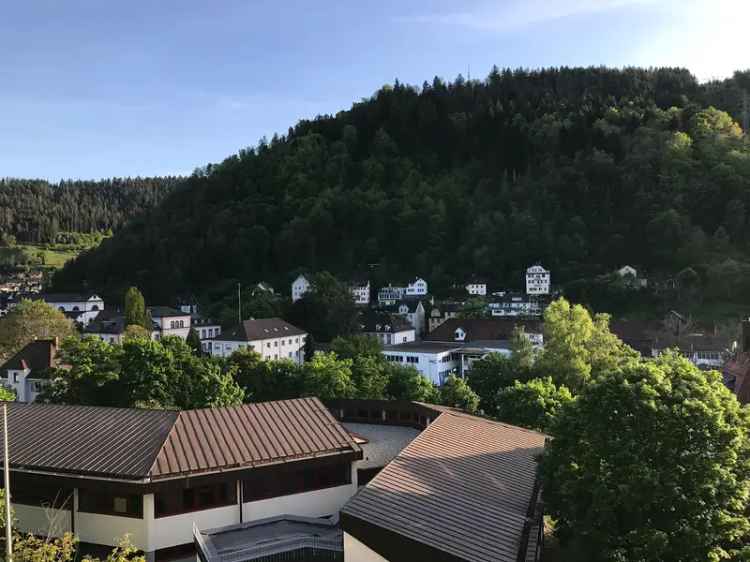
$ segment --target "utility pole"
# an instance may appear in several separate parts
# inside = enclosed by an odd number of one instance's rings
[[[743,131],[746,135],[750,135],[750,110],[748,98],[748,91],[743,91]]]
[[[241,300],[241,284],[239,283],[237,284],[238,306],[238,324],[242,324]]]
[[[7,416],[7,403],[3,403],[3,424],[4,446],[4,477],[5,499],[6,529],[6,562],[12,562],[12,528],[10,480],[9,459],[8,419]]]

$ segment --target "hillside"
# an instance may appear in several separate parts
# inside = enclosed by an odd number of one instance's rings
[[[691,266],[703,285],[722,298],[738,298],[748,290],[748,208],[750,204],[750,146],[737,123],[742,92],[738,79],[701,86],[685,69],[565,69],[535,71],[493,71],[485,81],[433,81],[418,88],[397,83],[337,114],[300,122],[286,134],[201,169],[151,211],[72,262],[54,277],[55,289],[76,289],[84,282],[114,296],[130,283],[140,286],[150,300],[166,302],[176,294],[215,294],[232,290],[234,283],[262,280],[285,284],[298,269],[326,269],[345,278],[374,264],[376,278],[422,274],[438,289],[476,274],[498,285],[518,287],[524,267],[539,260],[552,269],[559,284],[607,272],[627,262],[645,269],[652,278],[671,277]],[[732,267],[732,279],[715,273],[721,268]]]
[[[7,243],[11,239],[20,243],[70,243],[65,234],[60,241],[60,233],[76,233],[90,234],[119,229],[133,217],[158,204],[183,179],[178,177],[155,177],[151,178],[115,178],[98,181],[62,181],[58,183],[51,183],[44,180],[0,178],[0,235]]]

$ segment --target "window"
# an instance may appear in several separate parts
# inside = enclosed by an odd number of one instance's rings
[[[293,357],[293,352],[289,351],[291,352],[288,352],[288,357],[291,358]]]
[[[274,343],[274,347],[278,347],[278,341],[275,340]]]
[[[99,490],[79,489],[79,511],[83,512],[104,514],[138,518],[143,518],[142,496],[134,494],[114,493],[104,492]]]
[[[242,481],[243,493],[243,502],[247,502],[300,493],[332,487],[345,485],[351,483],[351,473],[350,464],[346,462],[304,467],[274,467],[270,469],[252,471],[250,476]]]
[[[73,490],[66,488],[59,488],[43,483],[36,481],[25,481],[21,479],[11,480],[12,492],[12,503],[41,507],[53,507],[59,509],[68,508],[72,505],[73,499]]]
[[[299,337],[297,337],[296,339],[295,337],[295,342],[298,343],[299,343]]]
[[[270,348],[271,347],[271,343],[269,341],[267,344],[267,348]]]
[[[414,364],[418,363],[420,361],[419,360],[418,356],[408,356],[406,357],[407,363]]]
[[[203,486],[180,489],[171,487],[155,494],[155,514],[157,518],[177,514],[197,511],[235,504],[237,499],[235,482],[222,482]]]

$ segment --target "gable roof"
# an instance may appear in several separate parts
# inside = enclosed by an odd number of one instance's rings
[[[10,403],[9,410],[11,468],[20,471],[53,472],[145,482],[162,479],[188,476],[316,457],[321,455],[359,452],[359,447],[316,397],[202,410],[176,411]]]
[[[245,320],[240,324],[224,332],[212,339],[223,341],[234,341],[247,342],[281,337],[301,335],[306,335],[305,331],[292,325],[285,321],[279,318],[266,318],[264,319]]]
[[[152,318],[160,318],[182,316],[190,316],[189,312],[185,312],[171,307],[163,306],[148,306],[147,309]]]
[[[43,300],[48,303],[79,302],[87,302],[93,298],[95,300],[103,300],[99,296],[91,292],[85,293],[40,293],[21,295],[18,299],[23,298],[31,300]]]
[[[368,333],[377,333],[394,332],[414,330],[414,328],[406,319],[399,315],[382,312],[375,312],[367,316],[363,328],[363,332]]]
[[[481,562],[515,562],[525,547],[523,543],[524,530],[529,523],[528,517],[537,497],[537,456],[542,452],[546,438],[543,434],[461,413],[443,408],[437,418],[342,509],[342,524],[347,533],[360,528],[359,521],[391,532],[462,560]],[[355,538],[364,539],[354,531]]]
[[[0,371],[29,369],[32,371],[46,369],[55,366],[56,361],[57,343],[55,339],[41,339],[30,342],[7,361],[0,367]],[[2,373],[2,377],[6,374]]]
[[[543,333],[543,322],[536,320],[528,320],[492,318],[468,319],[449,318],[429,334],[425,336],[425,340],[434,341],[447,341],[454,342],[456,329],[460,328],[466,333],[464,341],[479,340],[507,340],[511,338],[515,326],[524,326],[526,333]]]

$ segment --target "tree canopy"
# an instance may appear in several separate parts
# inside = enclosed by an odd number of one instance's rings
[[[22,300],[4,317],[0,318],[0,361],[7,359],[34,339],[57,338],[61,341],[67,337],[77,334],[73,322],[60,311],[40,300]]]

